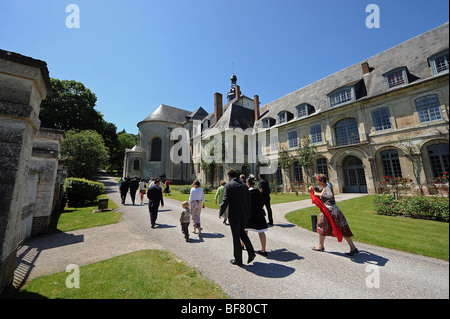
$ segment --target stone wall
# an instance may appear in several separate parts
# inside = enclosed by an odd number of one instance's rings
[[[47,66],[45,62],[0,49],[0,294],[4,287],[12,283],[14,271],[16,251],[22,236],[23,212],[29,213],[31,208],[27,200],[27,192],[26,187],[29,176],[31,159],[34,141],[34,137],[40,126],[39,114],[41,101],[46,95],[47,91],[50,87],[50,81]]]

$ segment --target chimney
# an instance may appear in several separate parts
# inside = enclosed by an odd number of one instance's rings
[[[235,98],[238,99],[239,99],[239,98],[241,94],[240,90],[240,86],[238,85],[236,85],[235,92]]]
[[[255,111],[254,109],[255,115],[255,122],[259,120],[260,116],[259,101],[259,97],[258,95],[254,95],[254,99]]]
[[[222,94],[216,92],[214,95],[214,111],[215,123],[219,122],[218,121],[221,117],[223,113],[223,103]]]
[[[362,68],[362,71],[363,75],[369,74],[370,72],[370,70],[368,62],[365,62],[361,64]]]

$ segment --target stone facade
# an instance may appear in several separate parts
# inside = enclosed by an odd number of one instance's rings
[[[226,176],[227,169],[232,168],[246,174],[259,174],[261,167],[260,163],[249,160],[249,149],[256,148],[255,135],[267,134],[269,138],[269,131],[276,129],[278,133],[276,140],[266,139],[265,145],[258,144],[258,154],[265,154],[271,163],[277,163],[280,150],[286,150],[292,160],[288,168],[280,168],[267,178],[289,189],[292,182],[306,182],[313,173],[324,173],[328,175],[337,192],[353,192],[374,193],[382,191],[379,183],[387,176],[400,176],[414,180],[417,191],[429,193],[428,186],[436,177],[449,170],[448,129],[449,85],[449,24],[447,23],[396,46],[264,105],[260,105],[258,94],[253,99],[242,94],[235,75],[231,77],[231,88],[227,95],[227,103],[223,105],[221,93],[214,94],[214,113],[192,112],[162,105],[153,113],[139,124],[139,144],[133,149],[126,153],[127,168],[123,175],[137,175],[145,178],[162,176],[180,181],[176,167],[185,168],[184,183],[195,178],[216,185]],[[201,153],[209,142],[209,136],[218,134],[224,137],[230,131],[245,147],[237,150],[235,144],[232,160],[222,164],[217,164],[207,173],[201,163]],[[169,139],[170,132],[178,127],[185,128],[190,132],[188,142],[189,162],[174,165],[169,156],[169,151],[174,144]],[[311,169],[299,166],[295,156],[303,138],[308,136],[312,144],[316,146],[316,154]],[[161,154],[157,161],[151,160],[152,140],[160,137],[163,145],[158,147]],[[130,164],[133,159],[138,159],[140,171],[131,172]],[[411,145],[414,152],[406,153],[406,145]],[[248,134],[250,128],[254,133]]]
[[[48,225],[47,221],[53,209],[56,176],[59,164],[59,149],[63,136],[62,131],[40,129],[39,111],[41,102],[50,87],[50,80],[46,63],[42,61],[34,59],[15,53],[0,50],[0,292],[12,282],[14,270],[16,251],[19,244],[33,233],[33,223],[41,225]],[[60,166],[60,176],[63,170]]]

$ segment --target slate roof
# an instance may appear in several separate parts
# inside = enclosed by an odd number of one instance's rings
[[[404,42],[398,45],[358,63],[286,95],[276,100],[261,106],[260,111],[261,117],[254,127],[261,127],[261,121],[265,118],[270,117],[276,119],[279,112],[284,111],[288,111],[296,115],[296,107],[304,103],[314,106],[315,110],[315,114],[329,110],[327,93],[328,94],[340,88],[358,83],[362,85],[363,93],[356,97],[357,100],[369,98],[387,92],[385,80],[383,74],[392,70],[403,66],[407,67],[410,84],[433,76],[429,65],[428,58],[449,48],[449,22]],[[363,76],[361,64],[364,62],[368,62],[371,72]]]
[[[219,131],[224,131],[228,129],[236,128],[240,128],[244,130],[248,128],[253,128],[254,124],[254,111],[239,105],[229,102],[231,103],[227,103],[226,108],[224,106],[224,112],[218,122],[214,124],[214,128],[221,130]]]
[[[157,121],[161,121],[174,123],[181,124],[185,122],[187,117],[188,117],[193,113],[190,111],[188,111],[171,106],[163,104],[161,104],[158,108],[145,119],[138,124],[138,127],[141,122]]]

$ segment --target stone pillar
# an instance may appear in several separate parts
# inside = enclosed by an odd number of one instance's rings
[[[50,87],[50,80],[46,63],[42,61],[34,59],[14,53],[0,50],[0,294],[4,288],[12,283],[14,273],[17,247],[20,239],[22,213],[25,203],[27,179],[29,175],[29,167],[33,146],[34,136],[40,126],[39,114],[41,101],[46,95],[47,91]]]
[[[57,178],[57,174],[60,155],[60,147],[63,140],[64,132],[59,130],[42,128],[35,135],[30,165],[30,169],[38,172],[39,176],[33,214],[33,220],[31,236],[41,235],[47,233],[53,208],[54,195],[55,191],[55,183]]]

